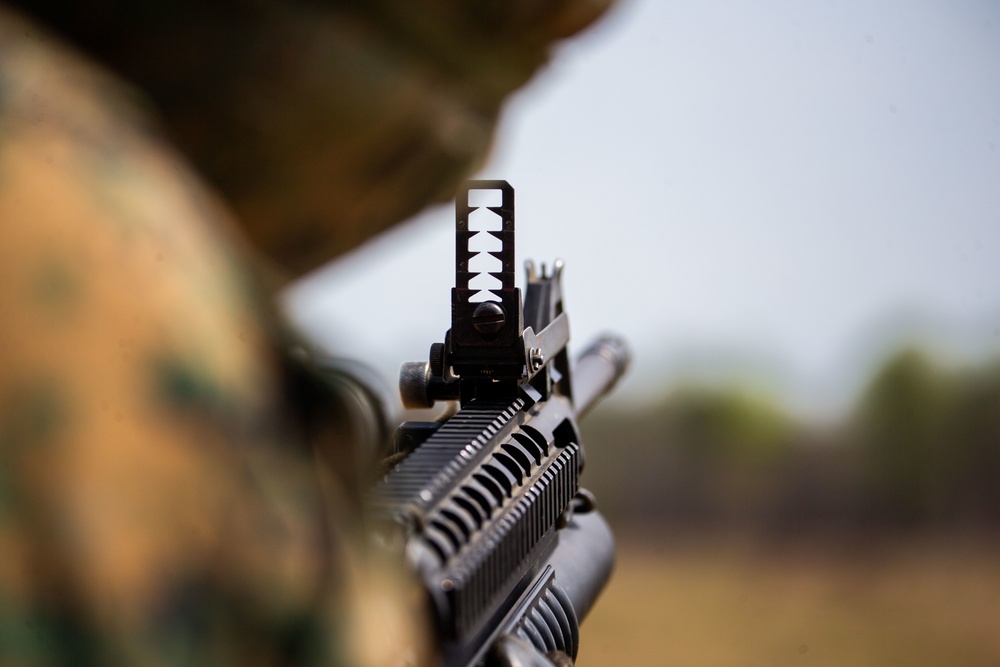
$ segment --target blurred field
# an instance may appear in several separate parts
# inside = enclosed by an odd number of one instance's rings
[[[915,666],[1000,665],[1000,547],[982,542],[914,538],[870,544],[839,545],[834,542],[765,545],[740,540],[690,540],[671,545],[664,536],[634,535],[619,541],[619,559],[611,584],[583,625],[580,667],[622,665],[733,666],[762,665]]]

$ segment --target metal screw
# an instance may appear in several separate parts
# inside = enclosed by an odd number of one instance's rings
[[[505,312],[499,303],[488,301],[480,304],[475,310],[473,314],[473,327],[481,334],[495,334],[502,328],[505,323]]]
[[[532,370],[536,372],[541,369],[544,363],[544,359],[541,348],[533,347],[529,349],[529,361]]]

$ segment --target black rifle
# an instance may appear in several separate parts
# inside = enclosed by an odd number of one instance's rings
[[[432,607],[446,666],[493,664],[545,664],[540,654],[561,652],[576,658],[580,623],[607,581],[614,561],[614,542],[608,526],[595,508],[593,496],[578,486],[584,458],[576,421],[616,384],[629,362],[625,344],[611,337],[598,340],[571,367],[567,351],[569,331],[560,288],[562,263],[557,260],[551,273],[527,263],[527,291],[522,309],[520,290],[514,287],[514,189],[504,181],[469,181],[458,192],[456,204],[456,285],[452,292],[452,325],[442,342],[431,346],[429,362],[403,364],[399,384],[405,407],[432,407],[436,401],[458,401],[460,409],[444,422],[404,422],[397,434],[397,451],[407,454],[375,488],[371,508],[385,539],[402,538],[405,560],[423,581]]]

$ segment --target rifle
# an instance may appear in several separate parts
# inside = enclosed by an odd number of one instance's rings
[[[466,181],[456,198],[456,284],[452,291],[452,322],[443,342],[432,344],[428,361],[403,364],[400,375],[400,393],[407,408],[430,408],[437,402],[457,402],[460,408],[444,421],[403,423],[395,436],[398,462],[375,487],[370,507],[382,540],[399,542],[407,564],[421,579],[431,606],[445,666],[551,664],[539,654],[577,656],[580,623],[605,585],[614,562],[614,540],[591,495],[578,484],[585,457],[576,423],[619,379],[628,365],[628,351],[621,340],[606,336],[593,344],[570,366],[567,348],[569,329],[561,293],[562,261],[557,261],[550,273],[528,261],[525,300],[514,285],[514,189],[505,181]]]

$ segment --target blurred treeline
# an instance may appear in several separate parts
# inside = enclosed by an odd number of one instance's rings
[[[760,392],[737,386],[679,385],[650,407],[597,411],[584,425],[587,459],[584,483],[596,493],[602,508],[617,525],[662,526],[677,530],[758,529],[774,535],[897,530],[994,530],[1000,526],[1000,361],[971,368],[948,367],[917,348],[895,353],[878,368],[848,414],[838,424],[814,425],[792,416],[782,405]]]

